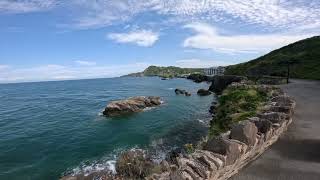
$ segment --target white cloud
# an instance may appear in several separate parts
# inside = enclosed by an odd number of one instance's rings
[[[216,28],[207,24],[201,23],[191,23],[183,27],[193,30],[195,34],[185,39],[183,43],[184,47],[200,49],[208,49],[221,52],[230,53],[250,53],[254,52],[258,53],[260,52],[264,52],[287,45],[296,41],[310,37],[315,34],[298,35],[282,34],[260,34],[238,35],[221,35]]]
[[[123,75],[130,73],[137,72],[144,70],[150,64],[142,62],[137,62],[137,63],[121,65],[113,65],[95,66],[97,65],[89,66],[65,66],[52,64],[33,67],[27,68],[18,68],[6,66],[7,67],[1,65],[0,69],[0,83],[21,82],[39,81],[62,80],[77,79],[98,78],[115,77]],[[2,69],[1,67],[6,67]]]
[[[76,64],[84,66],[92,66],[96,65],[96,62],[89,61],[85,61],[79,60],[74,62],[76,63]]]
[[[11,13],[24,13],[40,11],[44,11],[52,8],[56,6],[58,2],[56,1],[58,0],[18,0],[20,1],[12,0],[0,0],[0,12]]]
[[[3,70],[9,68],[9,66],[7,65],[1,65],[0,63],[0,70]]]
[[[176,61],[176,65],[180,67],[187,68],[204,68],[220,66],[224,66],[231,65],[232,63],[224,61],[210,60],[192,59],[182,59],[184,60],[180,60]]]
[[[139,46],[148,47],[153,45],[159,38],[159,34],[151,31],[149,30],[137,30],[139,31],[134,31],[127,33],[114,33],[108,34],[108,38],[113,40],[119,43],[131,43],[136,44]]]
[[[178,19],[181,21],[200,21],[220,22],[229,24],[233,24],[237,23],[250,25],[251,24],[261,25],[267,28],[284,29],[286,28],[295,29],[300,26],[305,26],[317,30],[320,26],[310,27],[312,25],[320,23],[320,2],[317,0],[310,0],[306,1],[300,0],[182,0],[138,0],[134,1],[128,0],[118,0],[110,1],[98,0],[94,1],[90,0],[82,0],[80,1],[75,1],[77,5],[84,8],[86,13],[82,14],[78,21],[78,26],[84,28],[107,26],[107,25],[120,23],[128,20],[139,14],[147,12],[151,12],[155,15],[163,15],[166,17]]]

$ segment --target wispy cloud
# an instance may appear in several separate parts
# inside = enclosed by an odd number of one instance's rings
[[[84,66],[92,66],[96,65],[96,62],[89,61],[85,61],[79,60],[74,62],[76,63],[76,64]]]
[[[0,83],[21,82],[39,81],[58,80],[80,79],[95,78],[99,78],[114,77],[144,70],[149,64],[141,62],[136,63],[120,65],[112,65],[96,66],[98,65],[90,66],[80,66],[76,67],[72,66],[65,66],[54,64],[45,65],[32,67],[28,68],[18,68],[10,66],[2,65],[0,67]]]
[[[216,28],[210,25],[202,23],[194,23],[183,26],[192,30],[195,34],[185,39],[183,43],[184,47],[199,49],[208,49],[221,52],[228,53],[256,53],[265,52],[294,42],[315,35],[313,34],[296,35],[282,34],[259,34],[237,35],[221,35]]]
[[[0,0],[0,12],[9,13],[24,13],[40,11],[44,11],[50,9],[54,7],[58,4],[58,1],[56,0],[18,0],[20,1],[12,0]]]
[[[231,65],[232,63],[224,61],[213,60],[209,60],[193,59],[184,59],[176,61],[176,65],[180,67],[187,68],[205,68],[219,66],[224,66]]]
[[[172,18],[179,19],[179,21],[201,21],[220,22],[230,24],[235,24],[238,22],[242,24],[252,25],[253,24],[262,26],[266,28],[285,29],[283,28],[295,29],[300,26],[305,26],[315,30],[320,27],[319,24],[315,27],[310,25],[318,24],[320,22],[320,2],[317,0],[309,0],[308,2],[299,0],[183,0],[173,0],[169,1],[165,0],[135,0],[137,1],[123,0],[110,1],[98,0],[94,1],[88,0],[77,1],[76,5],[84,8],[86,13],[82,14],[78,20],[77,25],[82,28],[99,27],[124,22],[134,17],[138,14],[148,12],[154,13],[156,15],[163,15],[167,18]]]
[[[127,33],[111,33],[107,35],[108,38],[113,40],[119,43],[130,43],[135,44],[139,46],[148,47],[152,46],[159,38],[159,34],[151,31],[149,30],[136,30],[138,31],[134,31]]]

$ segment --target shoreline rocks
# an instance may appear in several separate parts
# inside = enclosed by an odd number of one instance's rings
[[[143,110],[148,107],[153,107],[158,106],[161,104],[161,100],[160,97],[152,96],[136,96],[138,97],[133,97],[123,100],[113,101],[109,103],[103,112],[103,115],[108,116],[115,116],[132,113],[144,111]]]

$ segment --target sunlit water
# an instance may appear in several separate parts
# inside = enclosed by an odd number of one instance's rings
[[[156,155],[159,159],[172,148],[181,146],[186,143],[195,142],[199,140],[206,134],[210,117],[208,110],[214,96],[201,97],[196,95],[196,91],[200,88],[208,88],[209,85],[205,83],[197,84],[185,79],[174,79],[165,81],[155,78],[122,78],[52,82],[9,84],[0,84],[0,179],[30,179],[34,180],[57,179],[65,172],[74,173],[86,173],[107,168],[113,169],[116,156],[121,151],[132,148],[156,149]],[[101,116],[101,112],[109,101],[127,98],[139,95],[152,96],[160,96],[164,102],[161,106],[128,116],[113,118],[108,118]],[[185,89],[192,93],[192,97],[178,96],[174,93],[175,87]]]

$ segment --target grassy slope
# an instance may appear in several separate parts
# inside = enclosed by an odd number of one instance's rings
[[[225,132],[231,128],[231,125],[237,122],[242,121],[248,118],[248,117],[252,117],[256,115],[256,113],[260,111],[261,105],[266,102],[268,98],[268,94],[266,92],[262,91],[254,86],[249,86],[247,87],[238,87],[240,88],[229,87],[223,91],[223,95],[219,97],[219,104],[216,109],[215,116],[210,126],[209,135],[211,137],[216,136],[223,132]]]
[[[287,70],[286,65],[282,64],[286,61],[290,60],[294,62],[291,69],[291,77],[295,78],[316,79],[320,79],[320,35],[315,37],[309,38],[289,45],[276,50],[254,60],[236,65],[230,66],[226,69],[226,74],[241,75],[261,75],[282,76],[286,76],[286,72]]]

